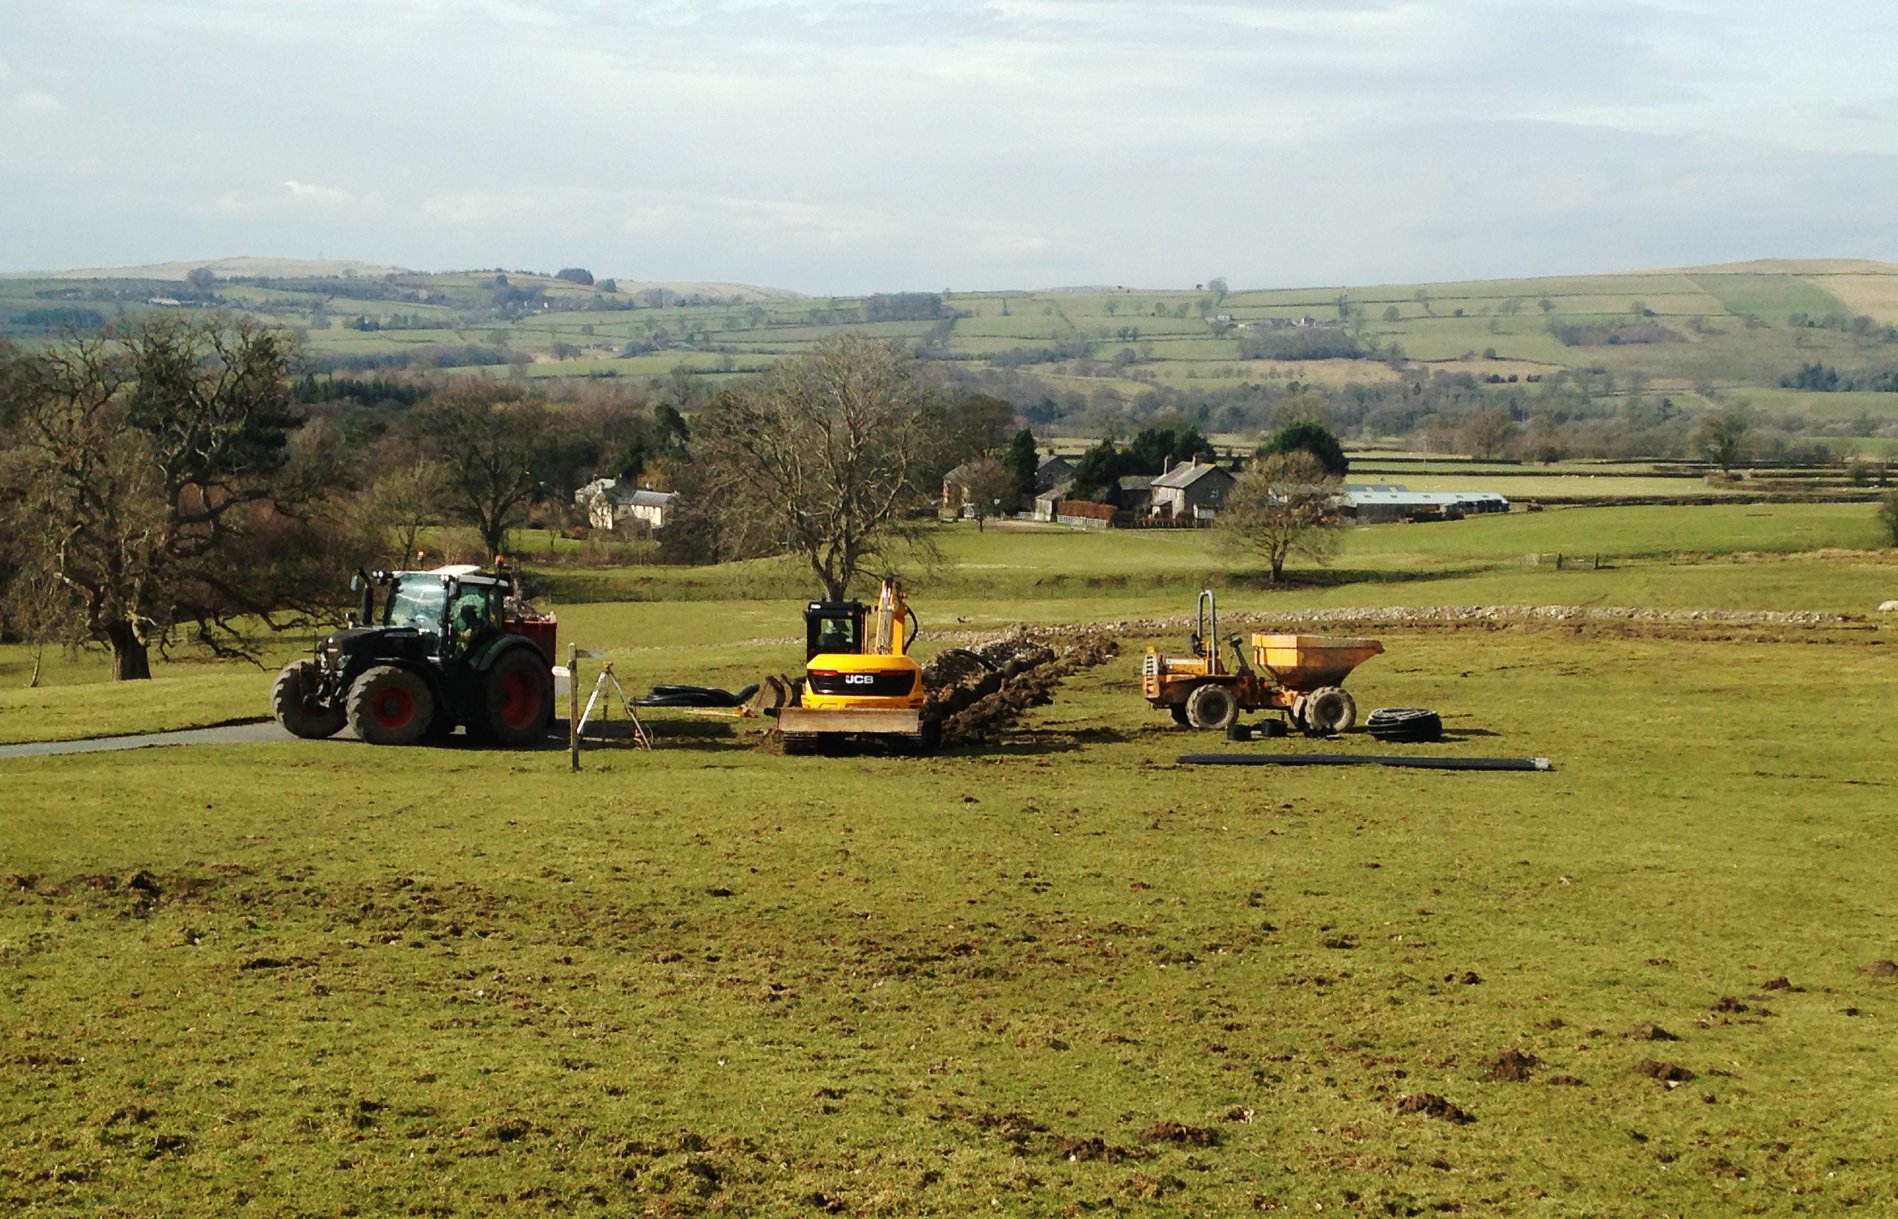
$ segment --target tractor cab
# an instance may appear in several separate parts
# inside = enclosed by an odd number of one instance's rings
[[[483,574],[471,567],[431,571],[359,572],[351,585],[361,596],[361,627],[386,633],[412,631],[425,639],[423,652],[451,660],[501,633],[534,634],[516,627],[516,593],[511,573]],[[386,588],[378,622],[374,595],[376,587]]]
[[[868,608],[862,601],[813,601],[808,604],[805,613],[807,636],[807,661],[823,654],[861,654],[864,649],[864,628]]]

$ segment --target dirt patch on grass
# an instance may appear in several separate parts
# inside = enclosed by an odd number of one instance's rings
[[[1171,1143],[1206,1147],[1215,1146],[1218,1141],[1217,1132],[1206,1128],[1188,1126],[1172,1121],[1160,1121],[1142,1131],[1140,1141],[1145,1144]]]
[[[1652,1022],[1644,1022],[1633,1027],[1623,1036],[1627,1039],[1641,1041],[1679,1041],[1680,1037]]]
[[[1861,966],[1859,971],[1872,977],[1887,980],[1898,979],[1898,963],[1888,959],[1878,959]]]
[[[1534,1068],[1540,1065],[1540,1060],[1533,1055],[1511,1048],[1493,1055],[1483,1062],[1483,1078],[1497,1082],[1522,1082],[1528,1080]]]
[[[1675,1084],[1687,1082],[1697,1078],[1697,1073],[1677,1063],[1650,1059],[1644,1059],[1632,1068],[1633,1072],[1669,1084]]]
[[[1473,1114],[1441,1096],[1431,1093],[1420,1093],[1403,1096],[1395,1105],[1399,1114],[1420,1114],[1462,1125],[1473,1123],[1476,1119]]]

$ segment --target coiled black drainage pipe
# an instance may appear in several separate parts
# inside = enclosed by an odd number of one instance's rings
[[[1185,765],[1226,765],[1249,766],[1282,765],[1296,766],[1353,765],[1372,765],[1449,770],[1484,771],[1553,771],[1553,764],[1549,758],[1489,758],[1429,757],[1353,754],[1188,754],[1179,756],[1178,763]]]

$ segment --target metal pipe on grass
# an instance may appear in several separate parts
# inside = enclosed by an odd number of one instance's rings
[[[1431,769],[1481,771],[1553,771],[1553,764],[1549,758],[1479,758],[1354,754],[1186,754],[1176,760],[1183,765],[1312,765],[1379,765]]]

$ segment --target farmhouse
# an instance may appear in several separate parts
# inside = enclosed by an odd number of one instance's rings
[[[630,521],[642,522],[652,529],[665,528],[676,510],[674,506],[679,494],[633,486],[621,480],[602,478],[589,483],[576,492],[574,503],[586,511],[589,525],[597,529],[612,530]]]
[[[1180,518],[1199,518],[1213,516],[1235,482],[1233,475],[1221,467],[1196,456],[1187,462],[1172,466],[1151,482],[1151,511],[1153,515]]]

